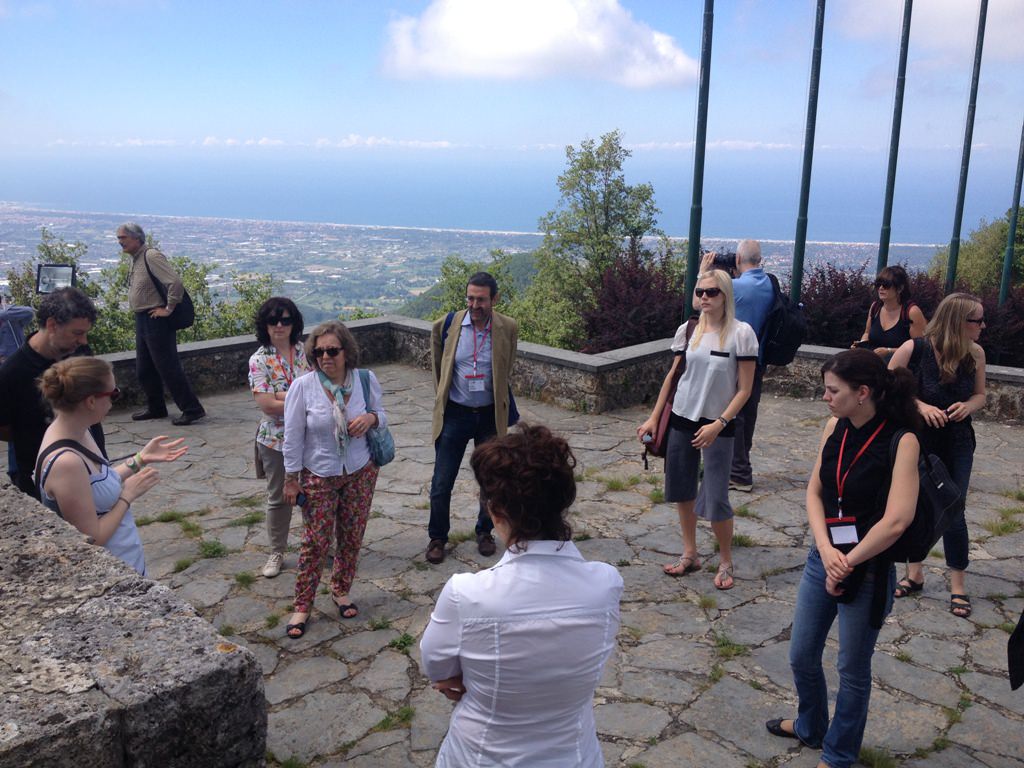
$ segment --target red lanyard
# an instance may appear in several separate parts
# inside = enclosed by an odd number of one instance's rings
[[[477,360],[479,352],[484,349],[491,331],[491,322],[489,321],[483,332],[483,336],[478,348],[477,343],[477,333],[475,327],[471,325],[473,336],[473,342],[474,346],[473,353],[473,366],[474,374],[477,374]]]
[[[848,427],[844,433],[839,452],[836,471],[837,498],[838,510],[838,516],[843,518],[842,505],[843,490],[850,471],[885,426],[888,420],[883,420],[856,454],[844,474],[840,474],[846,439],[848,435],[849,429]]]

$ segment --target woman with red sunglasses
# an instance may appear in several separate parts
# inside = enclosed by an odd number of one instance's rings
[[[109,363],[93,357],[75,357],[58,362],[45,371],[40,380],[40,390],[54,410],[55,418],[44,434],[36,465],[35,477],[43,504],[90,538],[91,542],[103,547],[145,576],[146,572],[142,545],[130,508],[132,503],[159,482],[159,474],[149,464],[174,461],[187,451],[182,438],[170,440],[165,436],[153,437],[144,448],[115,468],[102,454],[88,429],[106,416],[120,395]]]
[[[698,570],[703,566],[697,549],[696,530],[698,516],[709,521],[719,547],[719,563],[713,585],[722,591],[734,587],[732,552],[733,512],[728,495],[735,426],[733,421],[751,394],[758,351],[758,340],[751,325],[736,319],[731,277],[723,271],[711,268],[709,260],[698,278],[695,295],[701,316],[694,326],[686,322],[678,328],[672,347],[675,358],[650,417],[636,430],[641,442],[655,433],[663,408],[671,408],[665,465],[665,500],[676,503],[682,532],[683,551],[680,559],[663,567],[665,574],[679,577]],[[678,366],[686,366],[675,389],[671,388]],[[701,459],[704,467],[703,479],[698,482]]]

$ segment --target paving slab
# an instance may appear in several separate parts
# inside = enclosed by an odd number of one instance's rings
[[[179,431],[191,448],[186,460],[161,469],[162,482],[136,504],[140,519],[178,510],[201,528],[201,540],[221,542],[229,551],[225,557],[200,558],[199,545],[177,521],[140,526],[151,576],[172,588],[217,626],[231,625],[232,639],[251,648],[263,668],[270,709],[268,747],[279,760],[293,756],[312,768],[431,766],[454,706],[431,688],[419,671],[418,642],[440,589],[452,574],[485,568],[498,560],[479,557],[473,539],[452,544],[445,564],[431,567],[424,559],[433,450],[428,437],[433,385],[429,372],[398,364],[374,368],[382,382],[399,456],[380,475],[352,595],[361,608],[358,620],[341,623],[326,591],[319,591],[305,638],[287,639],[283,629],[292,603],[302,515],[294,514],[283,573],[267,580],[259,574],[269,552],[263,521],[232,525],[253,511],[263,514],[265,485],[254,477],[251,442],[258,414],[249,392],[240,389],[203,398],[211,417]],[[736,588],[721,593],[711,583],[718,560],[709,526],[698,526],[698,545],[707,569],[675,580],[660,569],[682,551],[676,510],[650,494],[664,485],[660,460],[643,471],[633,433],[647,411],[637,407],[600,415],[576,413],[520,397],[522,414],[567,436],[576,455],[581,479],[571,521],[583,555],[618,566],[625,583],[618,645],[598,687],[596,717],[608,766],[814,767],[820,753],[768,736],[762,721],[796,711],[788,654],[796,591],[811,540],[807,528],[803,492],[826,413],[818,402],[769,396],[762,399],[753,455],[754,491],[730,494],[733,506],[745,508],[735,525],[752,546],[735,548]],[[898,766],[1020,767],[1024,748],[1024,698],[1005,683],[1007,633],[998,627],[1024,611],[1024,532],[994,537],[980,526],[1012,503],[1001,493],[1018,487],[1024,456],[1024,428],[981,421],[976,424],[979,457],[967,509],[972,561],[967,583],[976,608],[969,622],[948,614],[948,583],[941,558],[928,558],[924,596],[897,602],[880,636],[873,672],[875,684],[866,743],[892,752]],[[478,501],[466,455],[453,495],[453,533],[472,534]],[[168,430],[168,425],[133,421],[121,410],[105,422],[109,444],[129,447]],[[831,696],[837,687],[835,631],[823,656]],[[714,646],[720,634],[743,646],[747,654],[723,659]],[[413,712],[389,731],[374,728],[404,706]],[[963,696],[972,704],[951,719]]]

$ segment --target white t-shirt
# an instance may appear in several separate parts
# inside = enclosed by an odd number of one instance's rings
[[[697,345],[691,344],[686,353],[686,369],[680,380],[672,405],[673,414],[689,420],[718,419],[738,391],[738,362],[744,360],[756,361],[758,353],[758,340],[750,324],[735,319],[723,346],[719,344],[719,333],[703,333]],[[673,352],[680,353],[686,346],[686,323],[678,328],[671,348]]]

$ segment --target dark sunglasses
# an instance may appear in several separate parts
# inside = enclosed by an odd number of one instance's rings
[[[291,326],[294,321],[294,317],[277,315],[268,319],[268,325],[272,326],[275,325]]]
[[[321,358],[326,354],[328,357],[333,358],[337,357],[339,353],[343,351],[341,347],[327,347],[323,348],[314,348],[313,353],[315,358]]]
[[[965,318],[965,322],[980,325],[985,324],[985,316],[977,319],[971,318]]]
[[[699,299],[706,295],[710,298],[715,298],[721,294],[721,289],[716,287],[711,288],[698,288],[695,290],[695,294]]]
[[[874,285],[876,289],[879,288],[891,289],[894,285],[891,280],[880,279],[875,281]]]
[[[114,389],[109,391],[95,393],[91,396],[96,397],[109,397],[112,403],[117,401],[121,397],[121,392],[119,388],[115,387]]]

